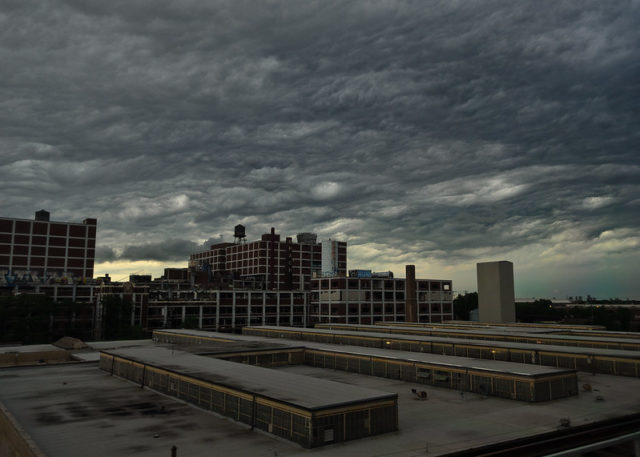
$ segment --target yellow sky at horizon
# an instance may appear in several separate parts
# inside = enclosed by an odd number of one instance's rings
[[[104,276],[106,273],[115,281],[125,281],[129,279],[129,275],[134,274],[151,274],[153,278],[157,278],[163,275],[165,268],[187,268],[187,261],[176,262],[152,261],[147,260],[141,261],[131,261],[119,260],[112,262],[103,262],[95,264],[94,273],[94,277]]]

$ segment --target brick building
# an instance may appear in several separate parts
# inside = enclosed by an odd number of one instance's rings
[[[13,286],[3,288],[10,293],[32,293],[49,295],[56,302],[70,302],[88,305],[80,308],[85,321],[94,328],[96,337],[100,337],[102,330],[103,302],[109,296],[118,296],[131,306],[130,323],[145,329],[184,326],[221,330],[235,330],[248,325],[305,326],[320,322],[368,324],[378,321],[405,321],[438,322],[452,318],[451,280],[414,280],[412,289],[407,279],[396,279],[388,272],[379,277],[347,277],[347,246],[345,242],[330,240],[318,242],[315,233],[299,233],[295,242],[290,236],[283,239],[272,229],[256,241],[244,242],[244,226],[236,226],[235,243],[216,243],[204,251],[191,254],[187,268],[165,268],[163,277],[152,280],[150,275],[132,275],[130,283],[111,283],[107,274],[102,280],[89,280],[93,275],[96,235],[96,219],[87,219],[82,223],[52,222],[47,211],[39,211],[34,220],[0,218],[0,283],[10,277],[16,278]]]
[[[49,221],[49,212],[42,210],[37,212],[34,220],[7,218],[0,218],[0,281],[7,282],[15,281],[42,282],[52,278],[85,279],[93,278],[97,219],[86,219],[81,223]]]
[[[315,235],[307,233],[299,234],[295,243],[290,236],[283,241],[272,227],[271,233],[263,234],[260,240],[247,243],[243,242],[213,244],[208,250],[190,255],[189,266],[194,271],[206,271],[212,281],[225,276],[241,282],[255,290],[284,291],[307,291],[311,289],[311,278],[321,274],[322,265],[322,243],[317,243]],[[346,264],[347,250],[346,243],[332,241],[332,254],[335,258],[335,272],[337,276],[346,276]]]

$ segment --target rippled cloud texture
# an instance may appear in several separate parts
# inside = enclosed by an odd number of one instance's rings
[[[99,219],[97,273],[160,272],[163,265],[185,265],[188,254],[206,242],[231,241],[233,224],[244,223],[252,240],[273,226],[284,236],[307,230],[349,242],[349,266],[403,272],[403,264],[416,263],[419,277],[453,278],[455,290],[475,290],[475,262],[504,259],[515,262],[517,296],[595,295],[601,297],[640,297],[640,26],[639,2],[566,1],[562,2],[372,1],[110,1],[106,2],[17,0],[0,3],[0,181],[3,216],[30,218],[38,208],[49,209],[56,220]]]

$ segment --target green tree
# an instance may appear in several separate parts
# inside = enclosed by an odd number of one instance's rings
[[[182,327],[186,329],[198,329],[199,327],[198,328],[199,321],[197,317],[193,316],[186,316],[184,321],[182,323]]]
[[[472,292],[470,293],[466,293],[463,295],[459,294],[453,301],[454,317],[458,320],[469,320],[469,314],[471,310],[478,308],[478,296],[477,292]]]
[[[616,311],[616,316],[620,326],[620,330],[625,331],[631,331],[631,322],[633,318],[633,313],[630,308],[622,307],[617,307],[615,313]]]
[[[131,321],[132,305],[130,301],[124,300],[118,295],[106,295],[102,297],[102,335],[103,339],[109,340],[126,339],[131,337],[132,329]]]
[[[521,322],[557,321],[562,319],[564,315],[564,312],[557,309],[552,305],[552,301],[547,299],[538,299],[531,303],[518,303],[516,306],[516,319]]]
[[[22,294],[14,296],[8,296],[0,298],[0,340],[4,342],[18,342],[25,344],[47,343],[51,341],[51,334],[55,304],[51,298],[43,295],[35,294]]]

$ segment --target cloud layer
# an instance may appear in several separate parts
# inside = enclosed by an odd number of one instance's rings
[[[107,272],[111,262],[136,261],[178,262],[209,238],[231,240],[233,225],[243,222],[252,240],[273,226],[285,236],[308,230],[350,242],[349,266],[399,270],[404,263],[415,263],[421,276],[453,278],[455,289],[475,289],[474,266],[477,261],[507,258],[516,262],[518,295],[599,295],[640,296],[637,274],[640,264],[640,47],[639,4],[620,2],[605,6],[596,1],[540,2],[355,2],[135,1],[86,2],[20,0],[0,5],[0,179],[3,191],[2,215],[26,218],[42,206],[60,220],[99,219],[98,259]]]

